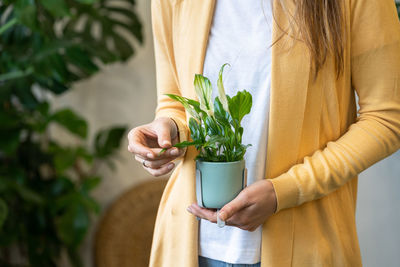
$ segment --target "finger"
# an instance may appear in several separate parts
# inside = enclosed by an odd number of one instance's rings
[[[171,162],[164,165],[157,169],[147,168],[149,167],[144,167],[144,169],[150,173],[152,175],[156,177],[164,175],[168,173],[175,167],[175,163]]]
[[[164,165],[165,164],[175,159],[173,158],[166,158],[158,160],[154,160],[147,158],[143,158],[138,155],[135,155],[135,159],[139,162],[143,164],[144,159],[146,161],[145,166],[152,169],[157,169]]]
[[[130,145],[131,150],[130,151],[135,154],[139,155],[144,158],[154,159],[156,157],[155,154],[152,149],[143,145],[139,143],[132,143],[134,144]]]
[[[176,157],[180,156],[183,152],[184,150],[180,148],[174,147],[171,148],[166,151],[166,155],[173,156],[171,157]]]
[[[156,127],[157,138],[159,146],[162,148],[168,148],[172,146],[171,135],[171,128],[166,126],[165,124],[158,124],[154,127]]]
[[[141,155],[144,159],[144,157],[150,158],[154,158],[154,153],[151,148],[148,147],[143,144],[142,138],[140,138],[141,133],[136,129],[134,129],[129,132],[128,136],[128,140],[129,144],[128,145],[128,150],[133,153]]]
[[[253,231],[257,230],[258,226],[254,225],[252,225],[248,227],[247,230],[247,231],[251,232],[255,232]]]
[[[182,155],[184,151],[183,149],[174,147],[170,147],[172,148],[169,148],[164,151],[162,149],[158,148],[152,148],[152,149],[155,154],[155,160],[159,160],[165,158],[172,158],[174,159]]]
[[[194,203],[188,207],[188,211],[194,215],[207,220],[211,222],[216,223],[217,221],[217,213],[215,209],[211,209],[203,208]]]
[[[242,191],[237,197],[230,202],[223,206],[219,212],[219,218],[224,221],[228,220],[230,218],[236,213],[242,209],[250,205],[249,204],[245,191]]]
[[[241,211],[243,211],[243,209],[240,211],[239,211],[229,218],[230,219],[225,220],[225,224],[230,226],[234,226],[244,230],[246,230],[245,228],[247,224],[248,220],[247,218],[243,218],[243,214],[241,214]],[[220,218],[221,220],[221,215]]]

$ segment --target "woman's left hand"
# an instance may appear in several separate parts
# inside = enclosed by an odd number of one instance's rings
[[[276,210],[277,201],[274,189],[272,183],[267,179],[263,179],[250,185],[242,190],[237,197],[220,209],[219,214],[219,218],[224,221],[226,225],[236,226],[241,229],[249,231],[254,231],[259,226],[263,224]],[[217,211],[214,209],[203,208],[194,203],[187,208],[187,209],[191,214],[214,223],[217,223]]]

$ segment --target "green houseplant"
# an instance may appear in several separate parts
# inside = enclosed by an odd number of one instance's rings
[[[112,167],[115,154],[126,131],[126,126],[113,126],[96,132],[92,141],[88,141],[88,123],[84,118],[69,108],[53,110],[47,95],[59,95],[69,90],[74,83],[95,74],[103,64],[125,61],[134,54],[134,48],[127,38],[132,38],[142,43],[142,26],[136,14],[134,0],[6,0],[0,2],[0,189],[0,266],[59,266],[60,259],[65,252],[72,266],[83,266],[79,254],[79,248],[90,226],[91,219],[100,211],[98,203],[92,196],[91,191],[102,181],[97,169],[105,163]],[[75,137],[77,145],[73,146],[63,144],[51,134],[52,125],[57,125]]]
[[[244,116],[250,113],[252,102],[252,97],[250,93],[245,90],[237,92],[235,96],[231,97],[225,94],[223,82],[223,73],[224,67],[228,64],[224,64],[220,69],[219,76],[217,83],[219,96],[215,97],[213,104],[211,99],[212,91],[212,87],[209,79],[199,74],[195,74],[194,85],[199,101],[172,94],[166,94],[171,98],[181,103],[191,116],[189,120],[189,125],[191,140],[178,143],[173,146],[180,147],[194,146],[199,153],[196,157],[196,186],[198,205],[209,208],[220,208],[235,197],[246,185],[246,172],[244,156],[246,150],[251,144],[246,145],[242,144],[243,127],[241,126],[241,122]]]
[[[399,17],[400,19],[400,2],[396,1],[396,5]]]

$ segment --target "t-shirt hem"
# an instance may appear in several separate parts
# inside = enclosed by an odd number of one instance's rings
[[[225,262],[232,264],[255,264],[260,262],[260,251],[252,250],[246,249],[248,250],[236,250],[208,242],[206,243],[201,242],[200,247],[207,247],[206,251],[199,249],[199,256],[206,257],[208,258]],[[225,249],[226,253],[220,253]]]

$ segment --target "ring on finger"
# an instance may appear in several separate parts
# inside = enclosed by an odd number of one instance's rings
[[[146,160],[144,160],[143,159],[142,164],[145,168],[147,168],[146,163],[145,165]]]

